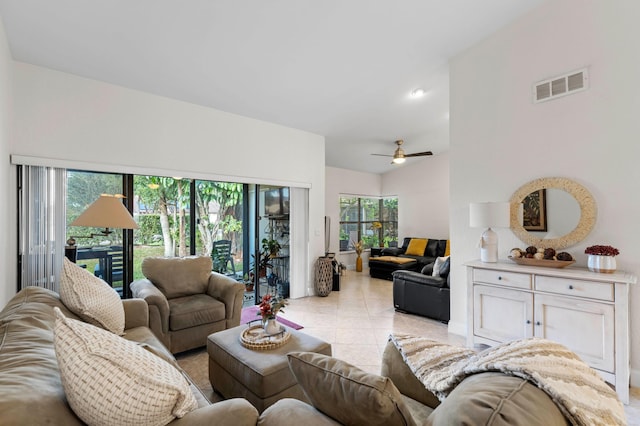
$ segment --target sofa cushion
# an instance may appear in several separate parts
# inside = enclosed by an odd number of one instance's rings
[[[15,295],[7,304],[0,313],[0,425],[32,425],[46,423],[52,425],[82,425],[81,421],[73,413],[66,401],[60,378],[59,368],[53,351],[54,306],[59,307],[66,315],[75,316],[61,301],[58,294],[40,287],[26,287]]]
[[[181,258],[151,257],[145,258],[141,265],[141,269],[144,276],[148,279],[165,295],[167,299],[205,293],[207,290],[209,277],[212,271],[212,259],[208,256],[193,256]]]
[[[411,425],[415,424],[409,410],[401,395],[389,378],[365,372],[352,365],[340,360],[329,356],[308,352],[293,352],[288,354],[289,365],[298,383],[313,406],[320,411],[344,425]]]
[[[446,277],[446,274],[448,274],[448,266],[449,257],[437,257],[433,265],[432,276],[442,276]],[[443,272],[445,272],[445,275],[443,275]]]
[[[69,404],[78,417],[88,424],[99,425],[164,425],[197,408],[197,402],[183,374],[165,361],[142,348],[136,344],[92,325],[65,317],[58,308],[54,308],[57,317],[54,330],[54,347],[60,370],[62,382]]]
[[[119,335],[123,335],[125,323],[125,316],[123,304],[117,292],[104,281],[69,260],[65,256],[60,279],[60,298],[67,308],[87,322],[105,329]]]
[[[427,240],[429,241],[425,249],[423,256],[435,258],[444,254],[444,247],[441,251],[440,249],[441,241],[442,240],[432,239]]]
[[[497,426],[540,425],[550,426],[559,425],[566,426],[567,422],[559,409],[547,394],[533,384],[524,379],[499,373],[483,373],[470,376],[460,383],[430,415],[427,424],[434,426],[446,426],[456,424],[477,424]]]
[[[404,254],[406,255],[419,256],[423,256],[425,252],[425,248],[427,247],[428,243],[428,239],[416,238],[412,238],[410,241],[408,246]]]
[[[225,320],[225,307],[224,303],[206,294],[193,294],[195,295],[175,298],[168,301],[170,309],[169,324],[169,329],[175,331],[198,326],[204,324],[208,324]]]

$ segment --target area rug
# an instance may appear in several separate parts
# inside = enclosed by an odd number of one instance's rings
[[[258,305],[248,307],[244,308],[243,307],[240,324],[245,324],[251,321],[255,320],[259,318],[258,313]],[[300,330],[304,327],[292,321],[286,319],[278,315],[276,318],[279,323],[280,323],[296,330]]]

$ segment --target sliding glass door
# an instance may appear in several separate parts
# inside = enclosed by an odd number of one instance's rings
[[[153,256],[176,257],[195,255],[212,257],[213,270],[249,285],[245,294],[245,305],[257,303],[264,294],[276,293],[289,297],[289,187],[284,187],[185,179],[177,177],[114,174],[68,170],[67,179],[66,223],[70,223],[102,194],[123,194],[139,228],[132,231],[115,230],[107,236],[93,236],[103,230],[83,227],[67,227],[67,238],[75,237],[77,244],[77,262],[92,273],[108,282],[124,297],[129,297],[128,283],[144,277],[141,270],[142,259]]]
[[[67,240],[72,239],[76,241],[76,263],[91,273],[109,283],[123,297],[127,297],[128,281],[125,272],[126,256],[124,231],[120,229],[113,229],[109,235],[100,235],[104,228],[96,228],[72,226],[67,226]],[[115,174],[68,170],[67,177],[66,224],[72,223],[91,204],[99,198],[101,194],[124,194],[124,175]]]

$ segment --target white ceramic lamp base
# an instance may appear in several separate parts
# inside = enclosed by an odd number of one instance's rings
[[[481,239],[479,243],[480,251],[480,261],[488,263],[498,263],[498,238],[497,233],[490,228],[488,228],[482,235]]]

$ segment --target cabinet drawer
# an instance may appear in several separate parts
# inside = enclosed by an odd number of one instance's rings
[[[495,284],[510,287],[531,290],[531,275],[527,274],[482,269],[474,269],[474,282],[479,282],[491,284]]]
[[[535,276],[535,290],[559,294],[581,297],[599,300],[610,301],[614,301],[614,287],[612,283],[585,281],[573,279],[568,279],[544,276]]]

